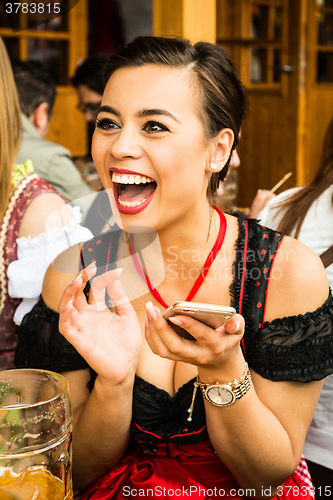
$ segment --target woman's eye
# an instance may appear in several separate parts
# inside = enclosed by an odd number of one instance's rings
[[[96,119],[96,128],[100,128],[100,129],[108,131],[109,130],[119,129],[120,128],[118,124],[117,124],[112,120],[106,118]]]
[[[150,122],[145,123],[144,127],[142,128],[146,131],[150,133],[164,132],[169,130],[166,126],[158,122],[152,121],[148,121]]]

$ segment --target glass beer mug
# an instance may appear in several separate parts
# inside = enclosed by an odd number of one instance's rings
[[[23,500],[72,500],[73,496],[72,485],[72,452],[71,447],[72,425],[72,416],[68,382],[63,376],[49,371],[26,369],[0,371],[0,487]]]

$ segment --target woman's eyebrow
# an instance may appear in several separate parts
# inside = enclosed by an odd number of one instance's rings
[[[156,108],[152,108],[154,109],[144,109],[136,113],[136,116],[140,118],[143,117],[153,116],[160,115],[166,116],[172,119],[178,123],[182,123],[173,115],[168,111],[164,109]],[[102,112],[106,112],[114,115],[120,117],[120,113],[114,108],[112,106],[104,105],[99,107],[98,112],[98,113]]]
[[[120,114],[116,109],[112,107],[107,105],[102,105],[104,106],[100,106],[98,110],[98,113],[102,112],[106,112],[112,114],[113,114],[119,117],[120,115]]]
[[[140,111],[135,115],[139,117],[144,117],[156,115],[163,115],[168,117],[172,119],[180,124],[180,121],[173,115],[168,111],[164,109],[154,108],[152,109],[145,109]]]

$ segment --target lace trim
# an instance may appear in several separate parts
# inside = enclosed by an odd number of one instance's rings
[[[16,189],[16,188],[23,178],[30,174],[34,172],[34,169],[32,161],[30,159],[24,162],[25,163],[15,165],[15,166],[12,172],[11,179],[12,190]]]
[[[238,270],[240,266],[240,257],[242,253],[242,245],[244,234],[244,228],[242,227],[244,223],[244,218],[240,215],[238,215],[238,236],[235,242],[234,248],[235,250],[235,259],[233,263],[232,272],[233,279],[231,285],[230,283],[229,292],[231,299],[231,306],[235,308],[239,312],[240,284],[237,283],[237,276]]]
[[[249,362],[252,369],[265,378],[274,381],[296,381],[304,383],[321,380],[333,372],[333,333],[324,337],[307,340],[289,347],[278,345],[274,345],[261,342],[255,341],[248,356]]]
[[[21,249],[32,248],[34,249],[44,244],[49,244],[58,239],[60,234],[65,233],[70,233],[81,223],[82,217],[79,206],[72,207],[69,203],[67,206],[70,210],[73,216],[68,223],[68,224],[60,228],[54,228],[38,235],[38,236],[31,238],[31,236],[18,238],[17,240],[17,244]]]
[[[6,211],[3,217],[1,226],[0,237],[0,283],[1,287],[0,304],[0,315],[3,310],[7,293],[5,266],[5,252],[6,236],[8,229],[11,216],[16,204],[17,200],[26,187],[33,179],[37,179],[38,177],[35,173],[31,173],[22,180],[19,184],[17,188],[14,192],[11,197]]]
[[[204,405],[202,393],[198,390],[195,400],[194,418],[192,422],[187,422],[188,410],[192,399],[194,378],[190,380],[180,387],[174,396],[170,396],[168,392],[155,386],[136,375],[133,393],[133,408],[134,414],[131,425],[131,435],[138,441],[155,443],[160,442],[171,442],[185,444],[191,444],[204,441],[208,439],[208,435],[206,426]],[[145,422],[145,415],[151,403],[154,407],[147,423],[143,423],[141,421]],[[158,410],[155,409],[157,404]]]
[[[244,338],[246,352],[251,346],[252,340],[256,332],[256,325],[252,314],[253,302],[253,295],[255,287],[255,281],[250,278],[252,269],[257,268],[257,263],[253,260],[247,260],[245,272],[246,273],[243,293],[242,306],[242,314],[246,321],[246,326]],[[246,228],[244,214],[238,214],[238,220],[239,228],[238,237],[235,243],[236,256],[233,265],[233,272],[234,278],[229,290],[232,299],[231,304],[238,312],[239,308],[240,295],[244,260],[244,245]],[[255,230],[256,220],[248,220],[248,253],[252,251],[254,256],[258,246],[258,235]]]
[[[182,386],[181,386],[173,397],[166,391],[157,387],[136,375],[135,378],[135,386],[140,390],[148,395],[153,397],[155,401],[161,402],[162,403],[169,404],[170,400],[175,401],[179,399],[182,400],[187,396],[192,397],[193,387],[196,378],[191,379]]]
[[[272,331],[287,330],[291,333],[293,333],[301,329],[306,328],[312,325],[317,325],[323,322],[323,321],[327,321],[328,317],[333,316],[333,301],[332,292],[330,288],[329,296],[324,304],[312,312],[308,312],[303,315],[302,314],[280,318],[276,318],[270,322],[265,322],[263,328],[263,329],[268,329]],[[259,332],[259,337],[262,335]]]

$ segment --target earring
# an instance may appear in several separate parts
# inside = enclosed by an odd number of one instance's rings
[[[217,166],[215,162],[211,162],[210,166],[211,170],[216,170]]]

